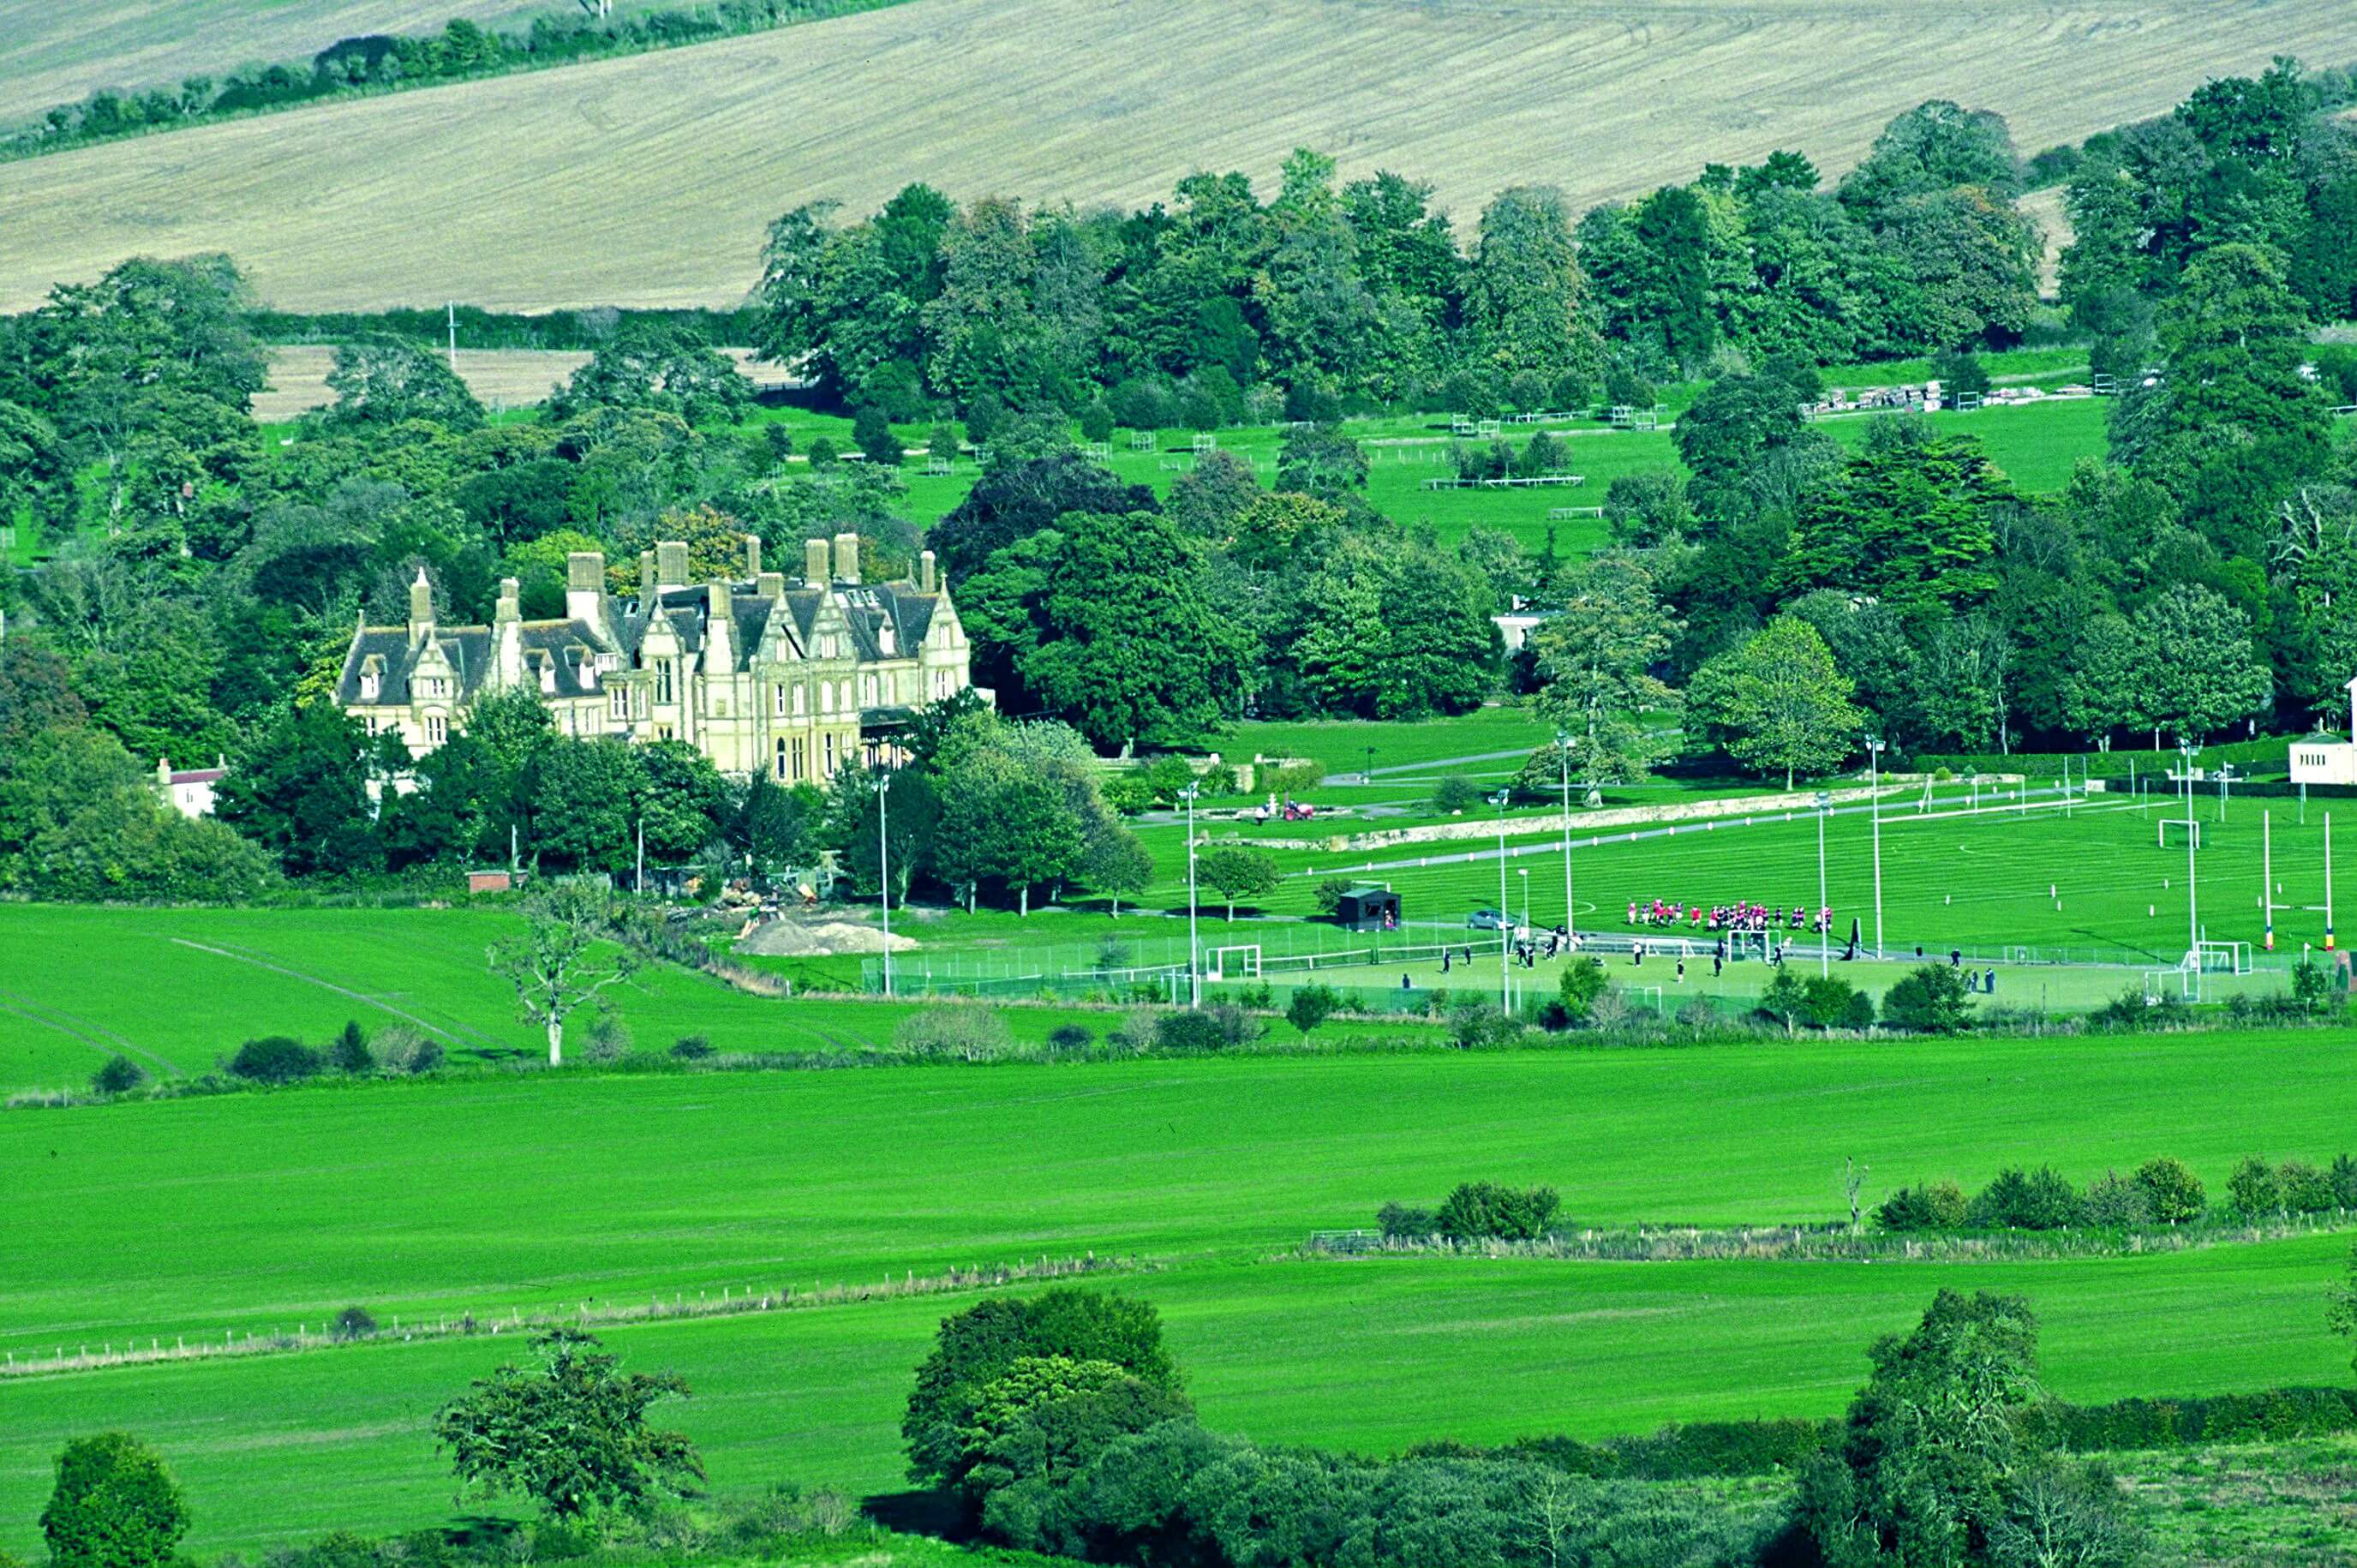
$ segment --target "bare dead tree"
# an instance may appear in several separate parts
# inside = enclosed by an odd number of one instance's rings
[[[609,987],[627,983],[639,968],[638,954],[623,938],[625,918],[606,889],[576,883],[543,885],[528,894],[523,906],[524,933],[492,944],[486,953],[490,970],[515,986],[522,1020],[545,1029],[550,1066],[561,1065],[564,1025],[566,1017]]]

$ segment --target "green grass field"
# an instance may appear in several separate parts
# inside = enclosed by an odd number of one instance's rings
[[[399,1025],[428,1030],[457,1060],[535,1059],[545,1054],[539,1032],[517,1020],[512,992],[485,968],[484,948],[516,922],[509,912],[481,909],[291,910],[108,909],[0,904],[0,1088],[81,1086],[110,1054],[125,1053],[159,1076],[207,1072],[247,1038],[274,1032],[321,1043],[354,1018],[368,1030]],[[859,1051],[888,1048],[897,1026],[920,1004],[819,997],[785,1000],[748,994],[667,964],[643,970],[615,999],[641,1051],[662,1051],[683,1035],[703,1035],[718,1051]],[[1041,1041],[1060,1025],[1078,1022],[1101,1034],[1113,1016],[1102,1007],[1009,1007],[1004,1014],[1017,1040]],[[1068,929],[1112,925],[1072,916]],[[835,961],[850,984],[858,963]],[[1383,1025],[1390,1036],[1419,1027]]]
[[[1449,421],[1446,415],[1401,415],[1350,421],[1346,426],[1370,459],[1367,498],[1379,511],[1409,524],[1430,524],[1444,541],[1454,541],[1477,523],[1504,530],[1535,553],[1552,532],[1563,555],[1591,553],[1608,541],[1601,520],[1583,515],[1549,521],[1551,510],[1599,507],[1611,479],[1624,475],[1680,467],[1673,431],[1618,431],[1587,419],[1569,425],[1570,467],[1585,482],[1577,486],[1495,489],[1428,488],[1427,481],[1449,476]],[[2060,489],[2080,459],[2104,455],[2105,403],[2083,399],[1930,415],[1943,430],[1975,435],[2017,489],[2029,493]],[[1157,432],[1152,450],[1135,450],[1121,432],[1104,462],[1122,478],[1162,492],[1195,461],[1189,433]],[[953,508],[979,476],[970,457],[948,476],[928,476],[915,458],[904,469],[910,514],[930,520]],[[2031,381],[2058,379],[2083,367],[2083,356],[2072,350],[2023,350],[1988,356],[1992,373]],[[1282,428],[1255,426],[1217,432],[1219,447],[1253,465],[1263,484],[1274,484]],[[849,420],[789,407],[762,411],[754,423],[785,423],[794,433],[798,448],[823,435],[840,448],[849,447]],[[1828,385],[1889,384],[1929,371],[1906,360],[1890,366],[1842,367],[1825,372]],[[1821,428],[1852,447],[1864,443],[1869,417],[1827,419]],[[1698,392],[1698,383],[1682,383],[1663,391],[1670,418]],[[925,441],[930,426],[909,424],[899,432],[912,446]],[[1509,427],[1509,438],[1521,445],[1531,427]],[[2079,362],[2063,370],[2052,368],[2062,358]]]
[[[2051,1159],[2074,1178],[2171,1151],[2217,1186],[2241,1153],[2330,1157],[2357,1112],[2337,1036],[2264,1034],[2039,1040],[997,1069],[382,1086],[0,1117],[0,1179],[45,1193],[42,1226],[16,1233],[0,1291],[0,1347],[28,1356],[57,1343],[293,1326],[359,1301],[381,1316],[861,1278],[1087,1249],[1146,1255],[1162,1267],[1125,1283],[1162,1304],[1208,1421],[1269,1439],[1382,1449],[1432,1436],[1643,1430],[1669,1418],[1832,1412],[1860,1377],[1865,1340],[1906,1320],[1943,1283],[2027,1291],[2046,1320],[2050,1380],[2071,1398],[2235,1389],[2334,1377],[2341,1353],[2322,1333],[2318,1301],[2347,1243],[2334,1236],[2148,1258],[1982,1266],[1271,1262],[1313,1227],[1361,1224],[1385,1197],[1428,1197],[1469,1174],[1557,1183],[1577,1219],[1744,1220],[1830,1216],[1843,1156],[1870,1166],[1869,1196],[1931,1174],[1980,1181],[2002,1163]],[[422,1429],[432,1405],[509,1351],[497,1342],[436,1342],[0,1382],[0,1545],[17,1546],[59,1436],[99,1423],[132,1425],[159,1442],[199,1496],[204,1546],[442,1517],[448,1491]],[[614,1330],[634,1365],[678,1367],[704,1395],[682,1412],[727,1488],[780,1475],[877,1488],[895,1481],[893,1414],[932,1321],[954,1305],[935,1298]]]
[[[1931,1175],[1978,1182],[2004,1163],[2050,1160],[2076,1179],[2173,1152],[2218,1185],[2243,1153],[2328,1159],[2349,1143],[2357,1090],[2341,1068],[2348,1043],[2329,1031],[2047,1039],[1795,1044],[1456,1056],[1242,1060],[370,1085],[0,1117],[0,1174],[45,1192],[40,1269],[10,1269],[0,1290],[0,1349],[48,1351],[57,1327],[89,1339],[291,1328],[358,1301],[384,1315],[557,1306],[663,1291],[822,1284],[1094,1250],[1208,1264],[1248,1262],[1318,1229],[1363,1224],[1383,1200],[1433,1198],[1469,1173],[1557,1185],[1574,1220],[1763,1222],[1831,1216],[1843,1157],[1869,1163],[1878,1192]],[[173,1194],[168,1223],[123,1226],[156,1193]]]

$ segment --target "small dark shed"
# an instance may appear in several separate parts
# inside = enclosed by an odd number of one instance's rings
[[[1376,886],[1356,886],[1346,891],[1340,897],[1336,910],[1337,919],[1347,928],[1363,931],[1396,929],[1400,917],[1400,898],[1394,892]]]

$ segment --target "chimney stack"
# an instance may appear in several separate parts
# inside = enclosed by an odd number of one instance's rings
[[[425,569],[421,564],[409,590],[409,631],[412,644],[419,643],[431,635],[434,626],[433,591]]]
[[[747,533],[744,539],[748,579],[758,579],[762,574],[762,547],[760,539],[758,534]]]
[[[501,686],[522,685],[526,677],[522,638],[519,583],[514,577],[501,579],[495,612],[490,654],[495,683]]]
[[[837,532],[834,541],[834,578],[844,583],[856,585],[860,580],[858,535],[855,532]]]
[[[725,582],[716,581],[707,585],[707,615],[713,620],[727,620],[732,615],[730,585]]]
[[[830,578],[828,542],[821,537],[806,540],[804,582],[807,587],[825,587]]]
[[[655,557],[653,551],[641,551],[640,557],[640,613],[645,614],[651,613],[656,605],[658,583]]]
[[[764,572],[756,578],[756,590],[759,596],[766,600],[774,600],[782,596],[786,580],[781,573]]]
[[[927,548],[920,553],[918,573],[918,587],[920,592],[930,594],[936,592],[937,568],[937,559],[934,552]]]
[[[601,552],[572,552],[567,557],[566,614],[570,620],[600,624],[604,621],[606,559]]]
[[[655,546],[657,583],[658,589],[686,586],[689,579],[689,552],[686,542],[673,541],[659,541]]]

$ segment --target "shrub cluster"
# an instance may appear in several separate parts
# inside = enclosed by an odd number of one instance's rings
[[[1965,1230],[2053,1230],[2075,1228],[2118,1229],[2182,1225],[2201,1219],[2211,1211],[2205,1187],[2189,1167],[2171,1156],[2151,1159],[2126,1176],[2108,1170],[2082,1191],[2050,1167],[2002,1169],[1985,1188],[1969,1198],[1953,1181],[1934,1180],[1900,1188],[1876,1209],[1876,1221],[1884,1231],[1914,1233]],[[2327,1169],[2296,1159],[2274,1166],[2253,1155],[2238,1165],[2228,1184],[2228,1213],[2245,1221],[2357,1208],[2357,1159],[2344,1153]]]
[[[382,1072],[407,1076],[432,1071],[442,1065],[446,1057],[441,1045],[407,1027],[389,1027],[372,1037],[365,1034],[356,1021],[349,1021],[339,1035],[324,1047],[313,1047],[289,1036],[269,1036],[247,1040],[221,1065],[231,1078],[253,1084],[275,1085],[296,1082],[330,1073],[361,1076]],[[112,1060],[93,1081],[93,1087],[108,1093],[137,1087],[137,1081],[117,1088],[106,1081],[112,1073],[118,1082],[122,1076]]]
[[[1386,1239],[1411,1240],[1439,1236],[1459,1242],[1491,1240],[1528,1240],[1544,1236],[1560,1207],[1559,1194],[1551,1187],[1515,1188],[1485,1180],[1458,1184],[1436,1210],[1387,1202],[1378,1213],[1378,1222]]]

